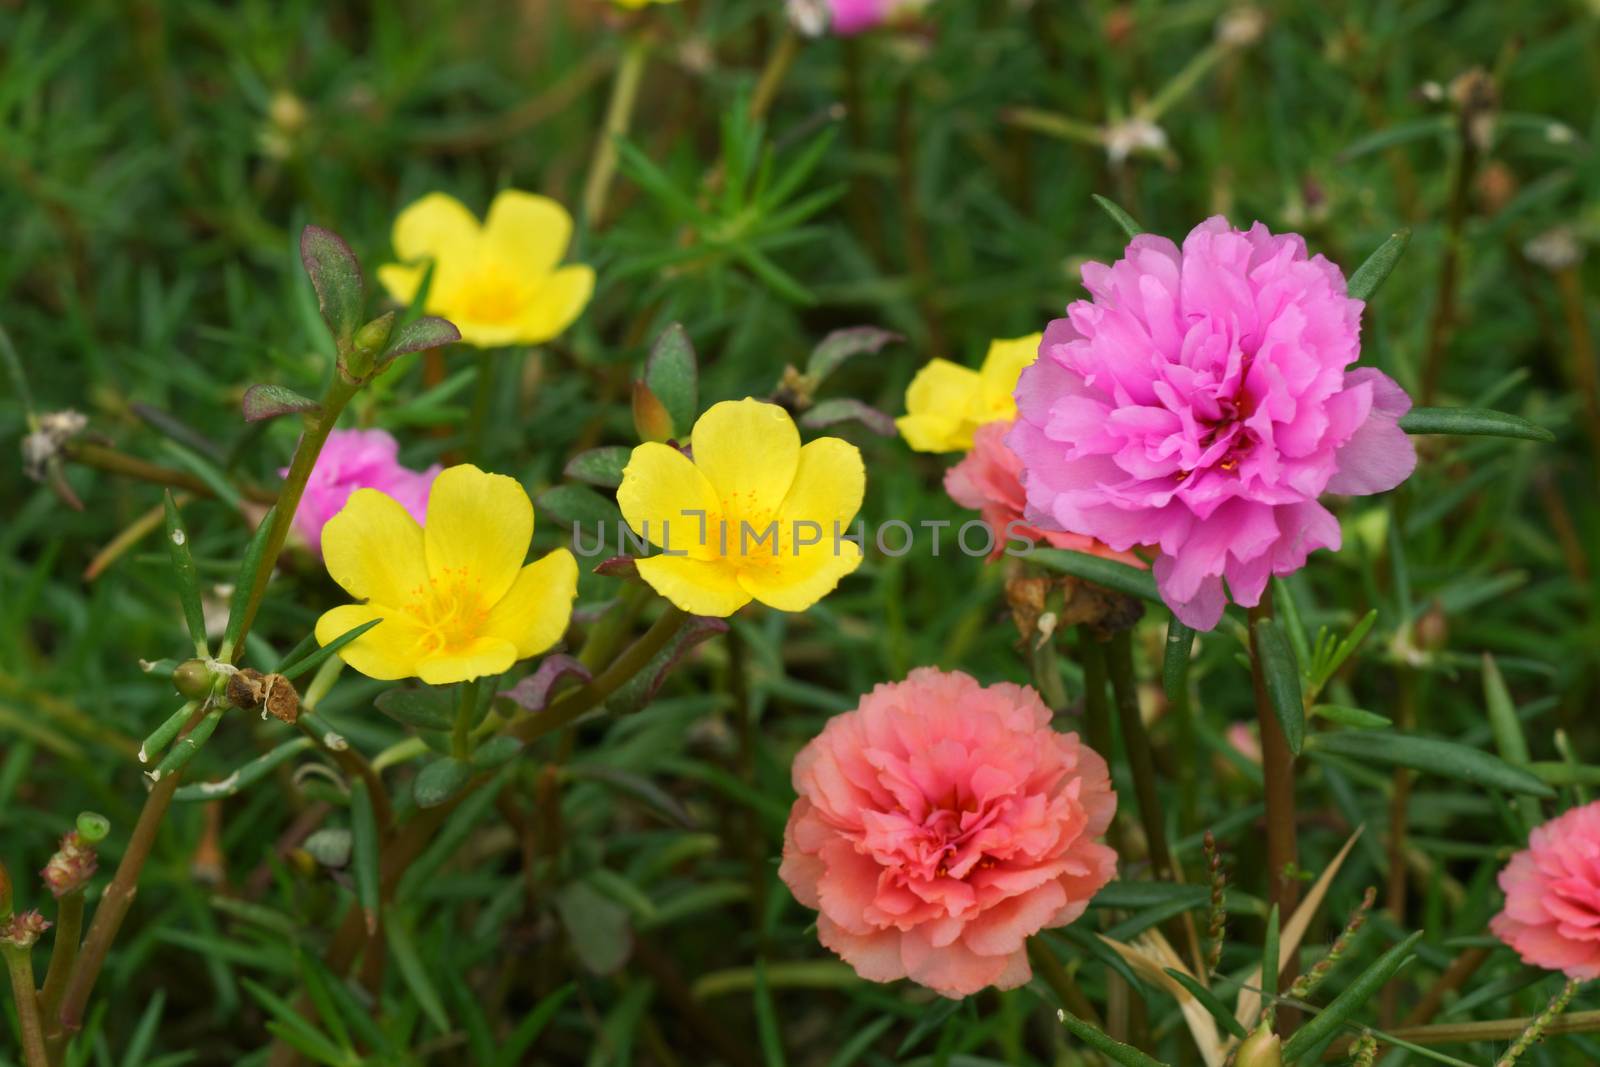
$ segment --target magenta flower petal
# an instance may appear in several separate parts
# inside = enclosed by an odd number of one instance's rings
[[[313,552],[320,554],[321,533],[325,524],[342,509],[352,493],[359,488],[373,488],[395,498],[419,524],[423,521],[432,484],[442,467],[435,465],[422,472],[413,471],[398,462],[398,443],[388,432],[375,430],[336,430],[330,433],[308,480],[305,491],[295,515],[295,527]]]
[[[1339,547],[1338,521],[1316,501],[1323,493],[1370,494],[1397,486],[1415,467],[1415,452],[1397,421],[1411,403],[1395,382],[1374,369],[1349,369],[1359,356],[1360,301],[1350,298],[1340,269],[1320,255],[1310,257],[1299,235],[1274,235],[1259,223],[1241,232],[1217,216],[1195,227],[1181,247],[1153,234],[1135,237],[1116,264],[1086,264],[1081,277],[1092,298],[1075,302],[1045,332],[1039,360],[1024,372],[1016,390],[1019,415],[1006,442],[1022,464],[1027,519],[1036,525],[1091,537],[1121,552],[1143,544],[1160,552],[1154,571],[1162,596],[1182,620],[1202,630],[1214,627],[1229,597],[1247,607],[1258,603],[1269,577],[1294,572],[1315,549]]]

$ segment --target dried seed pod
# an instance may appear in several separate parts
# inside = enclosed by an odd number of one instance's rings
[[[226,691],[227,700],[236,707],[248,709],[259,707],[262,701],[264,688],[263,686],[264,674],[252,668],[241,668],[229,678]]]
[[[266,712],[284,723],[292,725],[297,721],[300,708],[299,697],[292,682],[283,675],[274,673],[265,676],[262,683],[263,687],[262,703]]]

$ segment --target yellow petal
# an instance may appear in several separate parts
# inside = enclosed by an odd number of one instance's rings
[[[555,200],[514,189],[505,189],[497,194],[490,207],[484,223],[482,249],[484,256],[529,279],[551,273],[565,255],[573,227],[572,218],[565,208]]]
[[[384,287],[393,301],[407,307],[414,301],[427,270],[426,266],[407,266],[396,264],[386,264],[379,267],[377,271],[378,280]]]
[[[395,680],[415,674],[419,651],[424,635],[413,620],[401,610],[373,604],[352,604],[337,607],[323,614],[315,626],[315,636],[320,645],[326,645],[363,623],[380,618],[382,622],[339,650],[337,655],[354,670],[377,680]]]
[[[963,451],[972,447],[972,433],[976,427],[970,413],[981,395],[982,381],[978,372],[946,360],[935,358],[919,370],[906,391],[907,415],[896,420],[897,428],[914,450],[934,452]]]
[[[806,610],[833,590],[841,578],[855,570],[863,560],[861,550],[854,542],[834,539],[831,527],[825,526],[822,543],[802,548],[798,558],[787,549],[761,567],[746,567],[738,575],[739,585],[752,597],[762,603],[784,611],[797,612]]]
[[[862,506],[865,484],[865,471],[860,451],[856,446],[838,438],[824,437],[808,443],[800,451],[795,476],[778,512],[785,526],[799,520],[812,520],[822,525],[826,537],[831,538],[834,522],[846,528]]]
[[[698,419],[692,431],[692,450],[695,464],[705,475],[722,503],[724,514],[734,526],[745,519],[762,525],[775,515],[794,478],[800,450],[800,437],[790,414],[780,406],[747,398],[715,404]]]
[[[579,317],[589,301],[595,284],[595,274],[592,268],[584,265],[562,267],[547,276],[534,293],[528,305],[514,322],[515,343],[539,344],[558,336]]]
[[[427,586],[429,574],[422,530],[398,501],[376,490],[362,487],[351,494],[344,508],[324,525],[321,547],[328,572],[352,597],[377,603],[407,604]]]
[[[428,685],[443,685],[503,673],[517,660],[516,647],[510,641],[498,637],[482,636],[463,647],[425,659],[418,665],[417,674]]]
[[[1035,361],[1043,334],[1036,333],[1021,338],[1005,340],[996,340],[991,343],[980,372],[984,408],[981,421],[1010,420],[1016,416],[1014,393],[1021,371]]]
[[[640,559],[637,564],[640,575],[653,589],[683,611],[703,616],[724,617],[731,615],[752,598],[740,585],[731,566],[721,561],[708,561],[676,556],[659,555]]]
[[[561,548],[524,567],[507,593],[491,610],[484,629],[485,635],[504,639],[514,643],[517,659],[524,659],[548,649],[560,639],[568,627],[577,590],[578,572],[575,559],[569,550]]]
[[[481,229],[477,220],[460,201],[446,194],[434,192],[426,195],[402,210],[393,225],[392,242],[396,255],[402,262],[409,263],[432,258],[442,266],[452,263],[469,263],[477,259]]]
[[[430,493],[425,528],[426,559],[429,576],[441,581],[451,574],[474,581],[482,603],[489,606],[500,600],[518,577],[533,532],[534,518],[531,502],[521,485],[511,477],[485,473],[471,464],[448,468],[436,478]]]
[[[693,461],[671,446],[650,441],[634,448],[617,493],[617,502],[630,528],[657,546],[677,552],[687,552],[691,558],[704,559],[713,557],[716,537],[710,533],[720,514],[720,504],[710,483]]]

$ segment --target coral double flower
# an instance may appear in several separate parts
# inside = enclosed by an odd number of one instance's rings
[[[464,205],[444,193],[431,193],[405,208],[393,223],[392,244],[401,263],[379,267],[378,278],[397,302],[411,304],[431,267],[433,273],[424,308],[428,313],[442,316],[457,326],[464,342],[482,348],[549,341],[568,327],[582,312],[592,293],[596,275],[584,265],[559,266],[571,237],[573,222],[568,212],[555,200],[508,188],[496,196],[482,225]]]
[[[373,489],[358,489],[322,532],[322,550],[330,576],[360,603],[333,608],[319,619],[314,633],[324,645],[362,624],[380,618],[380,623],[340,650],[341,657],[359,672],[383,681],[415,676],[430,684],[446,684],[504,672],[515,662],[550,648],[566,631],[576,593],[577,569],[573,555],[564,547],[524,566],[534,524],[533,507],[517,481],[463,464],[444,470],[433,483],[423,527],[394,498]]]
[[[845,538],[864,497],[865,470],[858,448],[840,439],[825,436],[802,446],[793,418],[778,405],[748,399],[715,404],[693,426],[689,455],[670,445],[651,442],[634,448],[616,497],[629,527],[663,551],[638,561],[640,577],[679,608],[695,614],[726,617],[753,599],[784,611],[805,611],[862,562],[860,545]]]
[[[1109,827],[1117,806],[1105,760],[1071,734],[1058,733],[1050,727],[1051,712],[1033,689],[1004,683],[984,687],[963,673],[921,667],[901,683],[879,685],[856,708],[835,718],[793,761],[792,781],[799,796],[789,817],[780,874],[801,904],[817,910],[819,939],[867,979],[882,982],[908,977],[948,997],[965,997],[989,985],[1014,989],[1032,976],[1024,943],[1034,932],[1071,923],[1115,873],[1117,854],[1094,839]]]

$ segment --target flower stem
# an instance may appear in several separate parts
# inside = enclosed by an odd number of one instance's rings
[[[798,33],[791,27],[786,30],[767,60],[750,103],[748,113],[751,118],[757,120],[763,119],[769,111],[786,76],[798,54],[801,42]]]
[[[1252,676],[1261,743],[1266,816],[1266,841],[1269,903],[1278,906],[1279,915],[1286,919],[1294,913],[1299,897],[1297,833],[1295,799],[1295,759],[1273,707],[1267,690],[1262,662],[1256,643],[1256,620],[1272,618],[1270,590],[1258,606],[1249,609]],[[1291,983],[1298,974],[1292,959],[1280,979],[1280,983]],[[1286,1011],[1280,1019],[1280,1033],[1289,1033],[1292,1026]]]
[[[79,953],[84,913],[84,894],[81,888],[59,899],[50,960],[39,996],[40,1014],[48,1019],[60,1003],[66,980]]]
[[[216,495],[215,490],[203,480],[188,472],[156,464],[125,454],[114,449],[84,441],[74,441],[65,445],[62,451],[65,458],[79,464],[148,483],[191,492],[210,498]],[[273,491],[254,486],[239,486],[239,493],[252,502],[270,504],[280,497]]]
[[[5,956],[17,1012],[26,1067],[50,1067],[35,989],[30,949],[7,945],[0,949]]]
[[[1160,875],[1177,880],[1165,830],[1162,808],[1156,786],[1156,772],[1147,732],[1139,709],[1132,657],[1130,631],[1122,630],[1113,635],[1108,646],[1107,662],[1129,764],[1134,780],[1141,821],[1147,840],[1152,865]]]
[[[497,354],[488,350],[477,350],[476,355],[476,384],[473,402],[470,412],[465,444],[465,451],[468,462],[483,463],[484,441],[491,408],[493,404],[494,384]]]
[[[1039,936],[1027,940],[1027,954],[1034,968],[1055,993],[1065,1008],[1081,1019],[1097,1027],[1103,1026],[1098,1012],[1082,991],[1071,979],[1054,954]]]
[[[508,732],[526,743],[530,743],[564,727],[603,702],[648,665],[668,644],[688,619],[688,614],[670,605],[644,635],[624,652],[603,672],[583,687],[569,691],[540,713],[521,717],[512,723]]]
[[[1167,837],[1163,809],[1157,788],[1157,774],[1148,733],[1140,711],[1132,655],[1131,630],[1115,632],[1109,643],[1107,658],[1110,678],[1122,728],[1124,745],[1133,775],[1142,824],[1147,840],[1152,865],[1158,874],[1175,883],[1183,883],[1183,874],[1172,853]],[[1185,911],[1170,932],[1180,933],[1187,945],[1192,959],[1199,961],[1204,959],[1198,931],[1192,912]]]
[[[648,38],[642,34],[636,34],[629,41],[618,68],[603,127],[591,162],[582,200],[585,219],[590,229],[597,231],[603,227],[603,216],[617,164],[616,139],[628,133],[649,51]]]
[[[476,714],[481,680],[474,678],[463,682],[461,686],[459,707],[456,714],[452,736],[452,756],[457,760],[467,760],[471,754],[471,732]]]
[[[79,1029],[90,994],[137,891],[137,884],[159,829],[182,777],[181,772],[164,775],[149,792],[119,866],[98,905],[80,952],[68,976],[59,1012],[50,1022],[52,1033],[68,1034]],[[244,641],[259,607],[318,455],[342,411],[359,387],[348,383],[336,372],[322,400],[320,417],[303,434],[278,497],[266,546],[251,585],[237,642],[232,649],[222,649],[222,657],[236,662],[245,646]],[[205,705],[198,707],[188,726],[192,727],[209,711]]]

